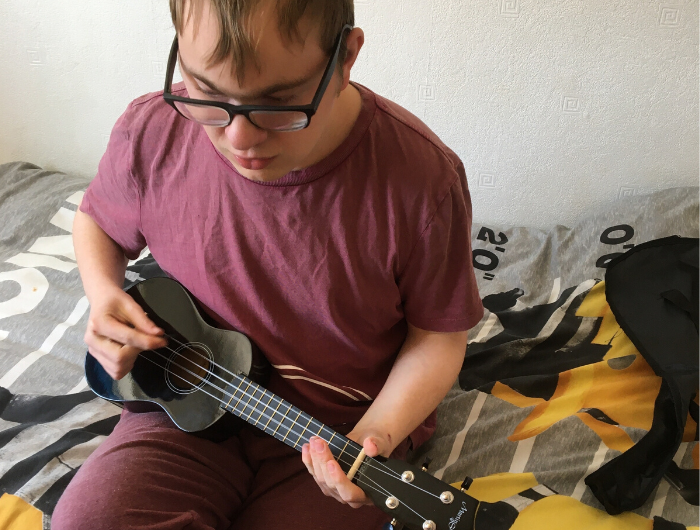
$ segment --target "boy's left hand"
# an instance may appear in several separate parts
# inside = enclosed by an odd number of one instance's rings
[[[321,438],[314,436],[310,441],[302,447],[302,459],[307,468],[325,495],[335,499],[354,508],[358,508],[364,505],[372,505],[371,501],[360,488],[347,478],[345,473],[332,455],[327,443]],[[347,436],[361,444],[367,457],[374,457],[381,454],[386,456],[392,451],[389,442],[378,435],[365,435],[358,438],[351,433]],[[353,464],[349,461],[343,463]]]

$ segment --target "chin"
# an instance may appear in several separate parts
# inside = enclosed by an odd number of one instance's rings
[[[252,170],[240,167],[236,162],[230,160],[232,164],[239,174],[248,179],[253,181],[264,182],[268,182],[280,179],[289,172],[269,167],[261,170]]]

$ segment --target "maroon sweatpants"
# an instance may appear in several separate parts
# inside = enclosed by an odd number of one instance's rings
[[[69,485],[56,507],[52,519],[52,530],[249,530],[254,529],[345,530],[378,530],[390,518],[372,505],[354,509],[324,495],[302,463],[300,453],[259,430],[246,425],[235,435],[219,444],[180,431],[164,412],[132,413],[124,411],[114,431],[86,461]],[[392,456],[404,458],[407,446],[405,441]]]

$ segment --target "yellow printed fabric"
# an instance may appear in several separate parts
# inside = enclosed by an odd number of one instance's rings
[[[655,521],[630,512],[614,516],[608,514],[604,511],[589,506],[569,497],[552,493],[543,495],[538,500],[532,501],[533,493],[546,491],[537,482],[533,474],[529,473],[515,474],[502,473],[475,479],[465,493],[481,501],[474,521],[479,522],[481,513],[499,511],[499,504],[517,507],[517,513],[509,522],[499,518],[499,523],[505,522],[511,530],[653,530]],[[461,483],[453,483],[452,487],[459,488]],[[693,530],[699,528],[691,526],[687,530]],[[502,514],[508,511],[500,509]]]
[[[42,530],[43,522],[43,513],[20,498],[6,493],[0,497],[0,529],[5,530]]]
[[[521,512],[511,530],[559,530],[563,529],[572,530],[653,530],[653,521],[632,513],[625,513],[615,516],[608,515],[607,513],[585,505],[569,497],[556,495],[533,503]]]
[[[511,310],[519,290],[495,294],[490,301],[492,312],[488,319],[492,333],[487,339],[470,343],[459,381],[463,394],[456,394],[447,410],[457,411],[460,399],[465,408],[457,430],[441,436],[439,431],[429,445],[447,442],[459,460],[440,464],[440,477],[456,472],[474,478],[467,493],[481,502],[474,521],[478,530],[480,522],[491,530],[660,530],[666,528],[697,528],[698,509],[689,502],[693,485],[686,480],[679,492],[663,479],[641,509],[613,516],[606,512],[585,483],[585,478],[612,459],[632,448],[652,427],[655,405],[662,381],[620,327],[606,300],[604,281],[588,281],[561,291],[558,300]],[[697,423],[689,413],[681,446],[673,461],[682,472],[698,468]],[[500,514],[498,522],[488,514]]]

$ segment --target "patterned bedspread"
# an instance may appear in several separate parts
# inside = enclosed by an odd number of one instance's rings
[[[499,508],[502,529],[679,529],[698,526],[698,509],[686,487],[663,479],[641,509],[615,516],[607,515],[585,484],[585,477],[638,441],[650,427],[660,381],[617,324],[605,299],[605,266],[615,256],[637,244],[669,235],[698,237],[698,188],[679,188],[623,199],[592,212],[575,227],[556,226],[549,229],[473,224],[474,261],[486,315],[471,333],[461,376],[438,409],[438,432],[410,458],[419,464],[430,457],[430,472],[447,482],[458,483],[471,476],[470,494]],[[89,310],[79,279],[71,237],[72,221],[87,181],[24,163],[0,165],[0,529],[49,529],[51,512],[65,487],[85,459],[109,433],[118,420],[119,408],[98,399],[89,391],[83,375],[84,347],[82,340]],[[698,469],[697,424],[689,414],[684,439],[673,461],[679,470]],[[127,276],[131,281],[149,275],[148,254],[130,264]]]

